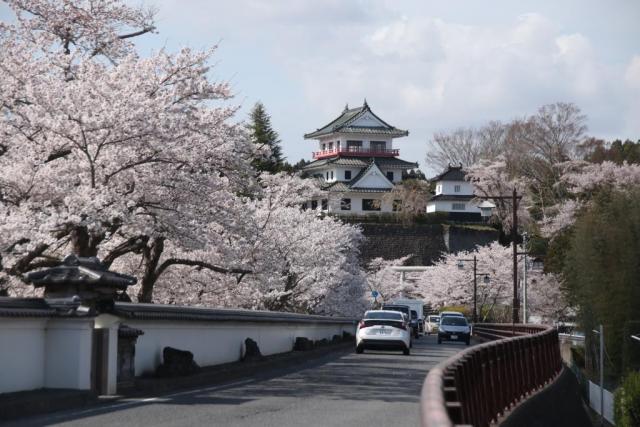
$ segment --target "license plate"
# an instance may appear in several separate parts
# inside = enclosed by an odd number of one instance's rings
[[[455,340],[456,339],[459,337],[456,335],[451,335],[451,339]]]
[[[378,332],[379,335],[390,335],[392,331],[389,329],[379,329]]]

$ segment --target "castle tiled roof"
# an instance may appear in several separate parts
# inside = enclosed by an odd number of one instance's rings
[[[469,201],[475,198],[475,196],[473,195],[456,195],[444,194],[440,194],[432,197],[429,201]]]
[[[377,165],[379,169],[381,166],[376,158],[368,159],[368,164],[358,164],[358,167],[362,167],[361,171],[357,174],[348,182],[342,181],[327,182],[323,176],[319,173],[316,177],[321,188],[326,191],[337,192],[351,192],[370,193],[389,192],[390,188],[379,188],[357,187],[355,185],[371,168]],[[399,159],[394,159],[380,158],[386,160],[397,160]],[[409,162],[405,162],[400,160],[400,162],[410,164]],[[417,164],[414,164],[417,168]]]
[[[438,181],[464,181],[466,174],[461,165],[456,167],[449,165],[447,169],[443,172],[430,180],[433,182]]]
[[[314,169],[321,168],[330,165],[345,166],[361,168],[367,168],[373,160],[380,168],[389,169],[404,169],[402,170],[414,169],[418,167],[418,163],[412,162],[390,157],[348,157],[341,155],[340,157],[336,157],[313,161],[304,167],[303,170],[310,171]]]
[[[304,135],[304,139],[310,139],[317,138],[337,132],[343,133],[366,134],[387,135],[393,137],[400,137],[408,135],[408,131],[398,129],[386,123],[371,111],[366,101],[365,101],[362,107],[355,108],[351,109],[345,108],[341,115],[323,127]],[[375,117],[383,126],[367,127],[353,125],[358,119],[368,113]]]

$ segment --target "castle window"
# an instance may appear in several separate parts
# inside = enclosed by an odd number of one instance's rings
[[[348,170],[344,172],[345,181],[346,180],[351,180],[352,177],[351,172],[352,171]]]
[[[330,173],[330,179],[333,180],[334,178],[334,173],[332,170]]]
[[[341,199],[341,210],[345,210],[347,211],[351,210],[351,199],[349,198],[345,198]]]
[[[311,209],[313,210],[317,209],[318,203],[318,201],[316,200],[312,200],[311,203]]]
[[[328,199],[322,199],[321,202],[321,210],[326,211],[328,208]]]
[[[371,151],[382,152],[386,149],[386,142],[384,141],[370,141],[370,143]]]
[[[381,209],[381,201],[378,199],[362,199],[362,210],[365,211],[380,211]]]
[[[460,192],[461,190],[461,186],[459,185],[455,185],[454,188],[454,192]]]
[[[393,171],[388,171],[387,173],[386,171],[386,176],[389,181],[393,182],[394,178],[394,174]]]
[[[452,210],[457,210],[461,211],[465,210],[465,203],[453,203],[452,206]]]
[[[393,200],[393,211],[396,212],[401,212],[402,210],[402,200]]]
[[[347,146],[347,151],[353,152],[357,152],[361,151],[363,145],[362,141],[350,140],[346,140]]]

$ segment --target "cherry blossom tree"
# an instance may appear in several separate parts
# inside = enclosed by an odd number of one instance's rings
[[[249,184],[252,148],[241,127],[230,122],[236,109],[223,103],[232,97],[228,86],[208,79],[208,62],[216,48],[197,53],[185,48],[175,55],[160,51],[148,58],[138,58],[130,39],[153,30],[153,11],[132,8],[117,1],[12,1],[7,2],[16,14],[16,24],[0,24],[0,134],[3,142],[0,158],[0,207],[4,276],[20,277],[25,271],[57,263],[62,255],[69,251],[81,256],[101,256],[108,265],[123,255],[138,253],[142,259],[140,300],[150,301],[153,285],[164,271],[174,265],[191,265],[227,274],[244,274],[246,267],[229,265],[229,257],[222,257],[225,231],[234,227],[237,219],[230,216],[236,193]],[[208,259],[224,260],[226,264],[214,264],[196,256],[206,252]],[[175,256],[163,258],[166,246],[171,246]]]
[[[313,181],[281,173],[275,175],[265,174],[259,177],[259,188],[252,196],[240,200],[234,214],[239,224],[227,230],[226,237],[235,244],[226,248],[229,252],[221,255],[235,259],[236,264],[248,268],[247,274],[219,274],[213,269],[188,269],[184,266],[176,266],[161,277],[154,289],[154,301],[165,303],[261,309],[332,314],[360,314],[364,308],[364,275],[357,259],[362,236],[359,229],[330,217],[319,216],[314,212],[300,210],[301,202],[322,194]],[[120,270],[135,272],[138,263],[119,264]],[[203,262],[211,262],[212,251],[201,251]],[[166,256],[171,257],[175,249],[166,247]],[[197,256],[192,249],[190,257]]]
[[[375,258],[368,263],[366,271],[366,277],[368,292],[377,291],[382,301],[389,302],[396,298],[405,297],[412,298],[417,297],[415,284],[411,281],[401,282],[401,273],[391,270],[395,266],[402,266],[414,255],[409,255],[404,257],[389,260],[379,257]]]
[[[527,184],[526,180],[515,177],[511,177],[507,170],[507,165],[503,157],[499,157],[495,160],[484,160],[476,164],[465,169],[467,180],[473,183],[475,190],[475,194],[480,197],[489,200],[497,206],[493,214],[502,226],[504,231],[507,232],[511,229],[513,208],[513,204],[511,199],[496,199],[495,196],[506,197],[511,197],[514,188],[522,198],[519,202],[517,208],[518,219],[521,225],[531,220],[527,209],[531,202],[527,191]]]
[[[594,195],[601,191],[627,191],[640,186],[640,165],[625,163],[619,164],[609,161],[599,163],[590,163],[582,161],[564,162],[557,167],[562,170],[562,176],[558,185],[565,198],[549,209],[546,216],[542,222],[541,230],[545,236],[552,237],[561,231],[573,225],[580,211],[589,206]]]
[[[30,1],[14,0],[7,2],[16,15],[15,24],[0,23],[0,247],[2,272],[0,278],[13,294],[22,293],[21,274],[37,268],[54,265],[69,251],[81,256],[99,256],[107,266],[137,275],[139,282],[134,291],[142,302],[195,303],[301,311],[344,312],[360,303],[364,278],[356,260],[361,235],[358,228],[299,209],[301,203],[320,191],[309,182],[283,175],[257,177],[249,162],[257,156],[243,125],[232,123],[237,108],[228,104],[232,94],[227,84],[210,80],[208,64],[216,47],[198,53],[185,48],[174,54],[161,51],[146,58],[139,57],[131,40],[154,30],[153,11],[131,7],[118,0]]]
[[[475,256],[477,260],[477,309],[481,322],[495,315],[498,307],[510,307],[513,295],[512,250],[495,242],[489,245],[477,247],[475,251],[464,251],[445,255],[431,267],[417,278],[417,287],[421,290],[425,300],[437,307],[456,305],[473,306],[473,275],[471,262],[465,261],[462,269],[458,265],[461,260],[470,260]],[[532,302],[529,314],[550,319],[566,308],[561,291],[559,277],[538,272],[533,274],[535,285],[531,284],[529,294]],[[490,278],[487,284],[483,279],[485,274]]]

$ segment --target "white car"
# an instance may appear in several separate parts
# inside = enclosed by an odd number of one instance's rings
[[[453,316],[447,315],[441,317],[438,332],[438,344],[440,344],[444,341],[460,341],[465,342],[468,346],[470,343],[471,329],[466,319],[462,316]]]
[[[411,327],[402,312],[385,310],[370,310],[365,313],[364,317],[359,323],[356,334],[356,353],[362,353],[366,349],[393,349],[402,350],[405,355],[410,355],[411,337]]]
[[[427,320],[425,326],[425,330],[426,334],[437,333],[440,320],[440,316],[436,315],[429,315],[428,317],[427,315]]]

